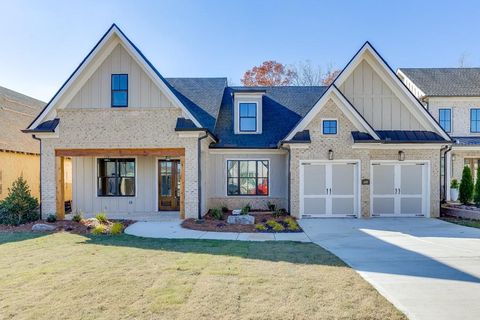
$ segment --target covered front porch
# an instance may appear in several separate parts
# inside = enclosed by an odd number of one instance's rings
[[[185,180],[186,163],[184,148],[147,148],[137,149],[130,148],[126,149],[55,149],[56,175],[56,212],[58,219],[69,218],[76,213],[81,213],[84,218],[94,217],[97,213],[106,213],[110,219],[125,219],[141,221],[159,221],[185,218]],[[72,181],[71,195],[66,193],[64,174],[66,159],[71,159]],[[65,201],[71,198],[71,214],[65,215]]]

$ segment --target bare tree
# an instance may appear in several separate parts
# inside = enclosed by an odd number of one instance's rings
[[[333,83],[342,70],[338,69],[333,69],[331,65],[329,65],[328,69],[323,78],[323,85],[328,86]]]
[[[293,85],[302,86],[319,86],[323,84],[323,77],[322,68],[319,66],[314,66],[309,59],[298,63],[292,66],[292,70],[294,71],[294,76],[292,82]]]
[[[242,79],[240,80],[244,86],[279,86],[290,85],[294,76],[294,71],[289,68],[285,65],[276,61],[272,60],[268,60],[263,62],[260,66],[255,66],[251,69],[246,71]]]
[[[458,60],[458,67],[462,68],[469,67],[468,58],[469,55],[468,52],[464,51],[460,56]]]

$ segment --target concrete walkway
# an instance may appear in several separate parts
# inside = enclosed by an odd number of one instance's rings
[[[383,295],[411,319],[463,319],[480,319],[480,230],[448,223],[435,219],[413,218],[378,218],[374,219],[305,219],[300,221],[301,226],[312,241],[335,254],[347,263],[369,282]]]
[[[310,241],[305,233],[284,233],[280,234],[268,233],[245,233],[223,232],[215,232],[199,231],[187,229],[181,227],[181,220],[177,219],[175,220],[157,222],[153,221],[145,222],[136,222],[125,229],[125,233],[132,235],[141,237],[154,238],[181,239],[199,239],[222,240],[258,241],[289,241],[310,242]]]

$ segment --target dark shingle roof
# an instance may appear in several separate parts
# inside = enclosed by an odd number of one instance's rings
[[[233,92],[245,89],[245,87],[227,87],[223,96],[222,104],[214,133],[220,141],[211,147],[224,148],[276,148],[279,141],[281,141],[307,113],[321,97],[328,87],[321,86],[309,86],[305,87],[295,86],[281,86],[277,87],[255,87],[252,89],[264,90],[262,115],[263,121],[261,134],[234,134],[234,127],[233,102]]]
[[[0,149],[4,150],[33,153],[39,153],[39,143],[30,136],[22,133],[22,130],[29,124],[45,105],[45,103],[41,101],[0,86]]]
[[[378,130],[375,131],[380,138],[380,141],[373,138],[370,134],[356,131],[352,132],[352,137],[356,143],[368,142],[389,143],[441,143],[448,142],[443,138],[435,133],[430,131],[412,130]]]
[[[225,87],[227,86],[227,78],[166,78],[166,80],[171,87],[172,91],[177,97],[200,123],[205,128],[213,132],[215,125],[216,119],[218,115]]]
[[[305,130],[296,133],[289,142],[292,143],[310,143],[311,141],[310,134],[309,130]]]
[[[401,68],[400,70],[418,87],[428,96],[480,96],[480,68]]]

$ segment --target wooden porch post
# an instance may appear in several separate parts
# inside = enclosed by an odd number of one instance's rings
[[[65,203],[64,198],[65,200],[64,189],[64,157],[56,157],[56,212],[56,216],[58,220],[63,220],[65,217]]]

